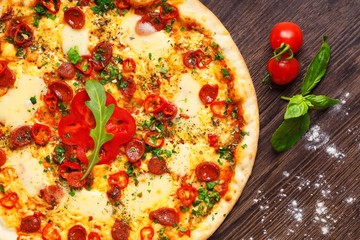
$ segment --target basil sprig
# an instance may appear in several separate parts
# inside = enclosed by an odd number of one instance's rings
[[[301,88],[301,94],[294,95],[290,98],[286,97],[281,98],[289,101],[284,117],[284,120],[272,136],[271,141],[272,146],[277,152],[282,152],[294,146],[309,129],[310,125],[309,109],[321,110],[330,107],[339,103],[339,100],[322,95],[314,95],[309,93],[314,89],[324,76],[326,72],[330,59],[330,46],[326,43],[328,36],[323,36],[322,46],[310,64],[302,83]]]

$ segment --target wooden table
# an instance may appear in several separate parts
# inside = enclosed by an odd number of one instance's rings
[[[229,31],[246,61],[252,77],[258,97],[261,125],[258,153],[252,175],[240,199],[226,220],[210,239],[212,240],[251,239],[360,239],[359,201],[360,197],[359,179],[360,175],[360,136],[359,132],[360,112],[360,87],[359,83],[360,55],[359,47],[360,39],[360,0],[286,0],[201,0],[205,5],[215,13]],[[312,58],[320,47],[322,34],[330,35],[328,42],[332,49],[332,58],[326,75],[313,93],[325,95],[342,100],[341,104],[324,111],[311,111],[311,124],[309,132],[296,146],[281,155],[273,151],[269,142],[272,134],[279,125],[283,117],[286,103],[279,97],[283,95],[289,96],[299,93],[301,80]],[[303,28],[304,38],[303,48],[296,55],[301,67],[300,78],[295,82],[287,87],[270,89],[260,82],[266,70],[266,62],[273,55],[268,39],[271,28],[280,21],[293,21]]]

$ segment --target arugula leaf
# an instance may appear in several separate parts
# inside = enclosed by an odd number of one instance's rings
[[[306,111],[306,114],[296,118],[292,118],[284,120],[282,123],[274,133],[272,136],[271,141],[272,146],[276,151],[281,152],[282,152],[292,147],[295,143],[299,141],[304,134],[306,133],[309,128],[310,124],[310,118],[308,113]]]
[[[301,116],[307,113],[308,111],[308,105],[305,100],[305,98],[301,95],[294,95],[290,100],[287,106],[286,112],[284,116],[284,119],[296,118]]]
[[[102,145],[109,141],[113,138],[113,135],[107,133],[105,128],[106,124],[114,111],[115,106],[112,104],[108,106],[105,105],[106,101],[106,95],[103,86],[99,82],[92,80],[88,80],[85,87],[88,94],[91,99],[85,103],[89,108],[92,112],[94,116],[96,124],[95,128],[90,131],[90,135],[94,141],[94,149],[88,157],[89,161],[87,169],[85,173],[82,178],[83,180],[88,175],[96,164],[100,161],[99,154]]]
[[[327,43],[328,36],[324,35],[322,44],[321,48],[315,57],[310,64],[303,81],[301,87],[301,92],[303,96],[304,96],[310,93],[313,88],[318,84],[325,74],[330,60],[330,47]]]
[[[311,106],[309,106],[311,109],[322,110],[340,103],[340,101],[336,99],[331,98],[324,95],[308,95],[304,97],[306,98],[305,99],[311,103]]]
[[[78,46],[77,46],[70,48],[67,53],[67,55],[72,64],[76,64],[81,62],[82,60],[82,59],[79,53],[78,52]]]

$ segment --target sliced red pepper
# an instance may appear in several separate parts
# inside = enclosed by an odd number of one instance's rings
[[[75,65],[76,68],[85,75],[90,75],[93,69],[93,64],[91,60],[90,62],[91,56],[89,55],[83,55],[82,57],[81,55],[82,61],[76,64]]]
[[[15,207],[16,203],[17,203],[19,198],[18,194],[14,192],[10,192],[2,198],[1,197],[0,202],[1,206],[7,209],[11,209]]]
[[[33,139],[34,139],[36,144],[41,145],[46,145],[49,141],[51,137],[51,132],[50,128],[46,125],[45,125],[37,123],[33,125],[32,129],[31,127],[31,132]]]
[[[85,24],[85,15],[83,11],[80,8],[76,7],[69,7],[71,8],[67,8],[64,12],[64,18],[67,23],[74,29],[82,29]]]
[[[61,3],[61,0],[40,0],[40,3],[50,12],[54,14],[55,14],[59,11]]]
[[[58,166],[58,170],[61,177],[67,180],[69,173],[77,171],[75,172],[77,172],[81,171],[81,167],[78,163],[66,161],[67,162],[65,162]]]
[[[128,58],[124,59],[122,64],[123,68],[124,71],[127,72],[134,72],[136,68],[136,64],[133,58]]]
[[[42,232],[42,239],[45,240],[61,240],[61,237],[58,230],[54,226],[50,221],[43,229]]]
[[[160,18],[165,21],[170,20],[177,17],[179,14],[178,8],[173,5],[167,3],[163,3],[160,8]]]
[[[211,103],[210,108],[214,115],[220,118],[224,118],[229,116],[234,108],[234,105],[226,102],[226,101],[222,100],[224,101],[215,101]]]
[[[2,76],[7,68],[9,68],[7,66],[7,62],[3,61],[0,61],[0,76]]]
[[[21,23],[17,25],[14,36],[14,39],[15,45],[22,47],[26,47],[30,46],[33,42],[34,37],[33,30],[26,24],[21,22]]]
[[[210,54],[206,54],[201,50],[199,49],[194,52],[196,59],[196,66],[201,69],[202,69],[208,66],[212,61],[212,56]]]
[[[145,99],[144,104],[144,108],[146,112],[151,113],[158,113],[162,111],[166,106],[167,105],[167,101],[165,99],[158,95],[154,94],[149,94]]]
[[[128,184],[129,180],[129,178],[128,174],[124,171],[119,171],[119,172],[109,175],[108,182],[111,185],[117,185],[122,189],[126,188]]]
[[[177,191],[177,196],[181,201],[184,206],[190,206],[195,200],[198,194],[198,193],[197,189],[189,185],[182,185]]]
[[[150,146],[156,148],[162,147],[164,145],[165,139],[164,137],[160,136],[160,133],[156,131],[146,132],[144,139],[145,143]]]
[[[58,99],[56,95],[53,93],[49,92],[45,95],[44,96],[44,101],[46,105],[50,112],[55,112],[57,110],[58,106]]]
[[[0,149],[0,167],[4,165],[6,162],[6,154],[4,150],[2,149]]]
[[[87,126],[83,124],[83,123],[76,115],[72,114],[68,114],[60,120],[58,128],[59,135],[61,138],[63,143],[67,144],[68,145],[78,145],[85,144],[89,146],[93,146],[93,141],[89,134],[91,129]]]
[[[153,227],[149,226],[147,227],[143,227],[140,232],[140,234],[141,240],[152,240],[152,239],[154,235],[154,231]]]

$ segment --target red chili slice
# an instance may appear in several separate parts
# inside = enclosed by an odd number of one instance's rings
[[[115,0],[115,4],[117,8],[123,10],[121,9],[126,9],[130,8],[130,5],[129,0]]]
[[[136,90],[136,84],[133,78],[133,76],[122,77],[121,81],[124,82],[126,86],[120,86],[120,90],[124,96],[131,98],[134,94]]]
[[[216,163],[210,162],[203,162],[196,166],[195,173],[199,181],[209,182],[214,181],[215,181],[219,178],[220,172],[220,168]]]
[[[230,104],[225,101],[215,101],[211,103],[210,108],[214,115],[220,118],[224,118],[229,116],[231,113],[234,107],[234,105]]]
[[[165,107],[161,112],[155,114],[155,117],[158,119],[165,121],[170,121],[176,117],[178,110],[177,106],[173,103],[172,102],[168,102]]]
[[[14,84],[16,80],[16,78],[13,72],[8,68],[7,63],[2,62],[1,64],[2,66],[2,70],[1,68],[2,73],[0,75],[0,87],[12,87]]]
[[[67,23],[74,29],[82,29],[85,24],[85,15],[81,9],[77,7],[69,7],[71,8],[67,8],[64,12],[64,18]]]
[[[75,77],[76,73],[76,69],[73,64],[67,62],[63,62],[58,69],[58,73],[60,76],[61,77],[65,79],[73,79]]]
[[[32,139],[30,126],[22,126],[13,130],[10,134],[10,141],[13,148],[17,148],[22,147],[31,143]]]
[[[59,173],[62,178],[67,179],[69,174],[69,173],[73,172],[77,172],[81,171],[81,167],[78,163],[66,161],[67,162],[63,162],[60,166],[59,164],[58,169]]]
[[[86,240],[87,236],[87,233],[85,228],[81,225],[75,225],[69,229],[68,234],[68,240]]]
[[[7,62],[3,61],[0,61],[0,76],[2,76],[7,68]]]
[[[49,141],[51,137],[51,131],[49,127],[45,125],[36,123],[33,126],[31,129],[31,133],[34,140],[36,144],[41,145],[46,145]]]
[[[4,165],[6,162],[6,154],[4,150],[0,149],[0,167]]]
[[[69,186],[75,188],[79,188],[83,187],[86,183],[86,179],[81,180],[82,176],[83,178],[83,173],[79,171],[76,171],[72,172],[67,175],[67,179],[66,179]]]
[[[209,54],[205,54],[202,50],[198,49],[199,50],[194,51],[193,55],[194,54],[196,58],[196,66],[201,69],[202,69],[208,66],[212,61],[212,56]]]
[[[50,222],[43,228],[42,233],[42,239],[45,240],[61,240],[61,237],[58,230],[57,230],[51,222]]]
[[[125,223],[117,219],[116,219],[114,224],[112,227],[111,231],[111,235],[113,239],[114,240],[128,240],[129,238],[130,231],[130,227]]]
[[[101,239],[100,235],[96,232],[90,232],[88,236],[88,240],[101,240]]]
[[[50,83],[49,83],[48,87],[57,97],[59,99],[64,102],[69,102],[72,100],[73,96],[73,91],[71,87],[66,83],[62,81],[55,81]]]
[[[95,119],[93,114],[91,110],[86,106],[85,102],[89,101],[90,99],[88,95],[85,90],[77,93],[74,97],[71,103],[71,114],[73,114],[77,116],[81,121],[85,123],[87,127],[92,128],[96,127],[95,126]]]
[[[132,163],[134,163],[141,159],[144,154],[145,150],[145,145],[144,141],[140,140],[141,139],[134,138],[127,143],[125,151],[127,157],[129,162]]]
[[[126,188],[128,184],[129,178],[128,174],[124,171],[119,171],[119,172],[109,175],[108,182],[111,185],[118,185],[121,189]]]
[[[162,111],[166,106],[167,105],[167,101],[165,99],[158,95],[154,94],[149,94],[145,99],[144,104],[144,108],[146,112],[151,113],[158,113]]]
[[[90,75],[94,67],[93,68],[93,63],[94,62],[90,61],[91,57],[90,55],[83,55],[82,57],[81,55],[82,61],[76,64],[75,63],[75,68],[77,69],[85,75]]]
[[[149,216],[150,220],[154,221],[155,220],[161,224],[165,226],[172,226],[179,223],[180,219],[178,212],[174,209],[173,208],[163,207],[151,212],[150,212]]]
[[[44,100],[45,104],[49,110],[51,112],[55,112],[58,106],[58,99],[56,95],[50,92],[45,95],[44,96]]]
[[[160,133],[156,131],[146,132],[144,139],[145,143],[150,146],[156,148],[158,148],[164,145],[165,139],[164,137],[160,136]]]
[[[193,69],[197,66],[197,58],[195,52],[191,50],[192,51],[189,51],[184,54],[183,55],[183,62],[186,67]]]
[[[167,3],[163,3],[160,8],[160,17],[161,19],[166,21],[177,17],[179,14],[177,7],[176,7],[172,5]]]
[[[58,127],[58,131],[59,135],[64,143],[68,145],[79,145],[84,144],[88,146],[92,146],[93,145],[93,141],[89,134],[90,134],[90,129],[89,127],[84,125],[83,123],[76,115],[72,114],[68,114],[60,120]]]
[[[44,188],[45,189],[40,190],[40,194],[41,196],[44,200],[47,203],[51,206],[54,207],[60,203],[61,199],[63,196],[64,195],[62,189],[57,185],[50,185]]]
[[[0,202],[1,206],[7,209],[11,209],[14,208],[19,199],[19,198],[18,194],[14,192],[10,192],[2,198],[1,197]]]
[[[178,197],[181,201],[184,206],[188,206],[192,204],[195,200],[198,194],[198,193],[197,189],[191,186],[187,185],[182,185],[177,191],[177,195]]]
[[[200,89],[199,94],[200,100],[205,104],[209,104],[213,102],[217,98],[218,94],[218,90],[219,88],[217,84],[214,85],[206,84]]]
[[[106,41],[102,42],[101,42],[96,45],[92,52],[92,56],[91,57],[94,69],[97,71],[99,71],[103,69],[107,66],[110,61],[112,57],[113,47],[112,49],[112,44]]]
[[[106,192],[108,199],[113,202],[120,200],[121,196],[121,188],[117,185],[111,185],[110,189]]]
[[[33,42],[34,38],[33,30],[26,24],[21,22],[21,23],[17,25],[14,36],[14,40],[15,44],[16,45],[20,47],[26,47],[30,46]]]
[[[140,232],[140,234],[141,240],[152,240],[152,239],[154,235],[154,231],[153,227],[149,226],[147,227],[143,227]]]
[[[157,175],[161,175],[168,172],[167,165],[166,166],[166,161],[157,157],[152,157],[149,161],[148,165],[148,169],[150,173]]]
[[[41,221],[38,216],[34,215],[30,215],[32,216],[27,216],[21,219],[20,229],[22,232],[31,233],[38,232],[36,231],[40,230],[41,225]]]
[[[123,68],[124,71],[127,72],[134,72],[136,68],[136,64],[133,58],[128,58],[124,59],[122,64]]]
[[[48,11],[54,14],[55,14],[59,11],[61,3],[61,0],[40,0],[40,3],[46,8],[47,8]]]
[[[100,160],[98,164],[109,164],[114,161],[120,152],[120,149],[119,145],[122,141],[118,139],[114,139],[104,144],[100,150],[99,156]]]

